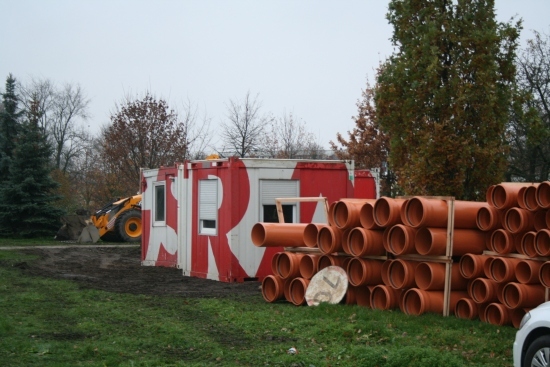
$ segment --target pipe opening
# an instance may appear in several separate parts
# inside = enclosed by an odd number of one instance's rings
[[[264,242],[266,237],[266,232],[264,226],[260,223],[256,223],[253,227],[251,232],[251,236],[253,244],[257,246],[261,246]]]
[[[348,223],[349,215],[348,208],[345,202],[338,202],[335,207],[334,210],[334,219],[336,226],[340,228],[344,228]]]

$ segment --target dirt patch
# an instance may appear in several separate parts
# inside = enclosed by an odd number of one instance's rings
[[[29,275],[71,280],[77,282],[81,287],[97,289],[112,292],[151,295],[167,295],[198,298],[239,298],[254,296],[261,298],[260,283],[256,281],[250,281],[242,283],[225,283],[217,281],[183,276],[182,270],[173,268],[140,266],[140,247],[66,247],[64,248],[33,248],[18,250],[24,253],[37,255],[39,259],[23,263],[10,265],[20,268],[22,272]]]

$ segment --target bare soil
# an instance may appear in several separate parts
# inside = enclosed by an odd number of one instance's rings
[[[261,297],[260,283],[256,281],[249,281],[242,283],[226,283],[212,280],[183,276],[182,270],[174,268],[141,266],[139,246],[131,247],[104,247],[100,245],[96,247],[83,247],[75,246],[48,248],[30,248],[19,250],[23,253],[37,255],[39,259],[15,264],[8,264],[0,262],[0,266],[16,266],[28,275],[70,280],[76,282],[80,287],[96,289],[112,292],[149,295],[163,295],[180,297],[203,298],[228,298],[241,299],[245,297]]]

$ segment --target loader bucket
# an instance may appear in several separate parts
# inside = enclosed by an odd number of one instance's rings
[[[84,216],[80,215],[66,215],[68,216],[63,216],[59,219],[63,224],[56,234],[55,239],[59,241],[77,241],[79,237],[83,230],[88,224],[89,217]]]
[[[99,239],[100,237],[98,229],[92,224],[88,224],[82,231],[78,239],[79,244],[80,243],[87,243],[91,242],[96,243]]]

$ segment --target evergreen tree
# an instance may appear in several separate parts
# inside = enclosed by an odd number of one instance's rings
[[[27,114],[27,119],[21,126],[21,130],[15,143],[12,160],[9,171],[9,178],[0,188],[0,234],[4,236],[29,237],[48,236],[54,236],[60,225],[59,217],[64,213],[59,209],[52,206],[53,202],[59,199],[52,191],[59,185],[50,177],[49,160],[51,153],[51,148],[48,144],[46,138],[39,127],[38,123],[40,116],[37,100],[34,100]]]
[[[397,51],[385,62],[377,79],[375,98],[377,116],[381,127],[390,137],[390,164],[397,176],[399,185],[407,195],[450,195],[460,199],[474,200],[484,198],[487,187],[503,180],[506,167],[506,130],[515,78],[514,60],[521,23],[499,23],[495,21],[494,0],[430,0],[391,0],[387,18],[394,28],[392,41]]]
[[[6,81],[6,88],[5,93],[2,94],[2,104],[3,108],[0,112],[0,182],[4,181],[8,178],[10,161],[11,159],[19,126],[19,119],[23,112],[18,110],[18,98],[15,91],[16,87],[16,81],[12,74],[9,74]]]

